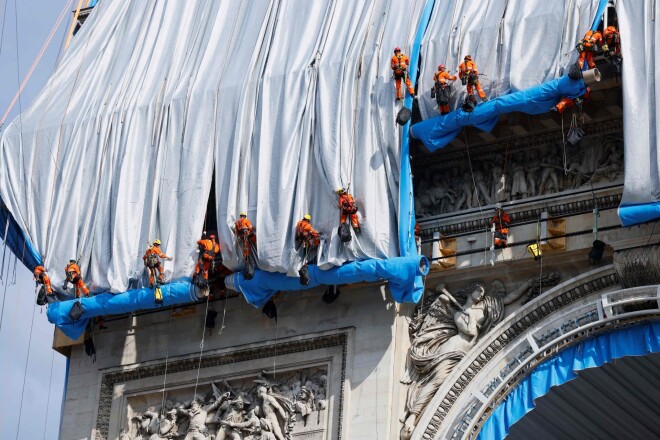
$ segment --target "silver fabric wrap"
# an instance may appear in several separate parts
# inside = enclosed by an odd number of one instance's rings
[[[394,45],[409,53],[425,1],[239,0],[204,1],[106,0],[100,2],[61,58],[45,88],[30,107],[6,129],[1,139],[0,196],[42,257],[56,288],[62,285],[67,260],[79,257],[85,280],[93,291],[124,291],[145,272],[141,259],[148,242],[160,237],[164,252],[176,258],[165,266],[173,279],[191,275],[197,255],[195,243],[204,228],[206,207],[215,166],[219,238],[225,263],[234,270],[240,267],[230,226],[241,210],[246,210],[257,228],[259,265],[268,271],[288,271],[296,221],[310,212],[313,226],[326,234],[327,244],[321,260],[324,266],[341,264],[348,259],[381,258],[398,256],[397,229],[400,129],[394,123],[396,110],[389,62]],[[362,232],[350,248],[340,248],[336,230],[339,220],[335,188],[349,184],[360,210]]]
[[[625,147],[624,151],[625,175],[622,205],[651,203],[660,201],[660,159],[658,155],[658,128],[660,124],[660,115],[657,110],[660,99],[660,89],[657,85],[657,76],[660,72],[660,59],[658,55],[660,48],[660,3],[634,0],[619,0],[616,7],[620,30],[622,58],[624,134]],[[653,18],[653,4],[656,8],[654,22]]]
[[[439,116],[437,103],[430,95],[434,75],[439,64],[445,64],[449,73],[456,75],[465,55],[470,54],[480,73],[480,83],[488,98],[492,98],[531,87],[563,75],[567,67],[576,61],[579,55],[574,46],[590,28],[598,9],[599,0],[491,0],[483,1],[455,0],[451,1],[437,1],[423,43],[420,83],[418,89],[420,109],[423,119]],[[466,89],[458,78],[452,85],[451,109],[457,108],[466,96]]]
[[[353,0],[171,0],[105,0],[100,2],[61,58],[45,88],[32,105],[4,131],[1,143],[0,196],[45,261],[55,287],[62,285],[64,265],[71,258],[80,258],[82,271],[92,290],[123,291],[144,272],[141,258],[149,241],[160,237],[165,253],[176,258],[165,266],[173,279],[191,275],[197,255],[195,243],[205,226],[206,207],[215,169],[217,227],[225,264],[233,270],[242,267],[230,227],[243,209],[256,226],[259,266],[269,271],[290,272],[295,223],[309,211],[313,226],[327,236],[321,266],[340,265],[347,260],[398,256],[397,221],[401,132],[395,121],[394,87],[389,64],[395,45],[409,55],[426,0],[357,1]],[[471,53],[482,74],[482,84],[490,97],[522,89],[555,77],[578,56],[572,47],[591,24],[599,1],[490,0],[486,2],[437,1],[422,45],[421,110],[424,118],[438,114],[428,93],[437,64],[442,62],[454,71],[465,53]],[[341,246],[336,233],[339,217],[335,189],[348,183],[359,207],[362,232],[349,246]],[[634,82],[652,87],[652,74]],[[646,108],[647,101],[639,100],[633,105]],[[637,93],[650,100],[646,88]]]

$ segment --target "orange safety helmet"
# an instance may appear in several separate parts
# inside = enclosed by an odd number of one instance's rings
[[[397,52],[401,52],[401,51],[400,47],[395,47],[394,50],[395,55]]]

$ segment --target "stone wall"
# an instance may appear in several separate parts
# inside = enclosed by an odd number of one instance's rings
[[[167,419],[169,413],[178,415],[179,432],[186,432],[192,419],[186,415],[195,396],[208,408],[227,392],[231,394],[209,412],[207,426],[212,432],[220,426],[219,418],[228,417],[237,400],[243,399],[245,416],[252,409],[263,411],[265,397],[258,395],[261,386],[284,407],[291,403],[291,425],[286,438],[395,438],[405,390],[399,383],[408,344],[406,324],[400,316],[409,313],[393,303],[385,288],[378,286],[344,286],[339,298],[329,306],[321,302],[322,291],[283,294],[277,299],[278,321],[268,319],[239,297],[210,303],[218,313],[215,329],[205,331],[203,350],[200,355],[206,303],[176,311],[172,318],[167,311],[107,322],[108,329],[96,332],[94,338],[97,350],[96,363],[86,356],[80,345],[72,350],[61,434],[61,439],[135,439],[154,418]],[[313,398],[301,396],[302,385],[314,394]],[[242,438],[248,438],[248,431],[241,431]],[[310,401],[304,410],[305,397]]]

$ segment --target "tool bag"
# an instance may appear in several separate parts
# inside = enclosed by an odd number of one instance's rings
[[[42,285],[38,292],[36,302],[37,305],[42,306],[47,304],[48,303],[47,298],[46,286]]]
[[[303,265],[301,269],[298,271],[300,279],[300,284],[305,286],[309,285],[310,279],[309,270],[308,272],[308,267],[305,263],[305,265]]]
[[[397,114],[396,121],[397,124],[402,126],[406,124],[410,119],[412,115],[412,114],[411,110],[406,107],[402,107]]]
[[[162,305],[163,303],[163,296],[160,287],[156,287],[154,291],[154,300],[156,305]]]
[[[69,316],[71,320],[75,322],[76,321],[80,319],[84,312],[84,308],[81,303],[80,301],[75,301],[69,313]]]
[[[255,270],[254,266],[250,260],[248,259],[245,266],[243,270],[243,276],[245,280],[251,280],[254,276]]]
[[[347,243],[351,241],[352,239],[349,222],[345,222],[340,224],[338,228],[338,234],[342,243]]]
[[[472,72],[469,75],[469,82],[473,85],[477,85],[478,83],[478,75]]]
[[[451,91],[450,86],[446,84],[438,89],[437,100],[438,104],[448,104],[450,97]]]

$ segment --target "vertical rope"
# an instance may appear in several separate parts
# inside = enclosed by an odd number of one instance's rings
[[[49,404],[51,391],[54,360],[54,350],[51,350],[51,360],[49,380],[48,391],[46,402],[46,411],[44,419],[44,427],[42,436],[42,440],[45,440],[49,410]]]
[[[199,379],[201,364],[202,356],[204,348],[206,329],[205,325],[202,325],[202,337],[200,345],[200,352],[198,362],[197,372],[193,397],[196,396]],[[210,297],[210,292],[207,296],[206,306],[204,315],[205,319],[208,312],[209,301]]]

